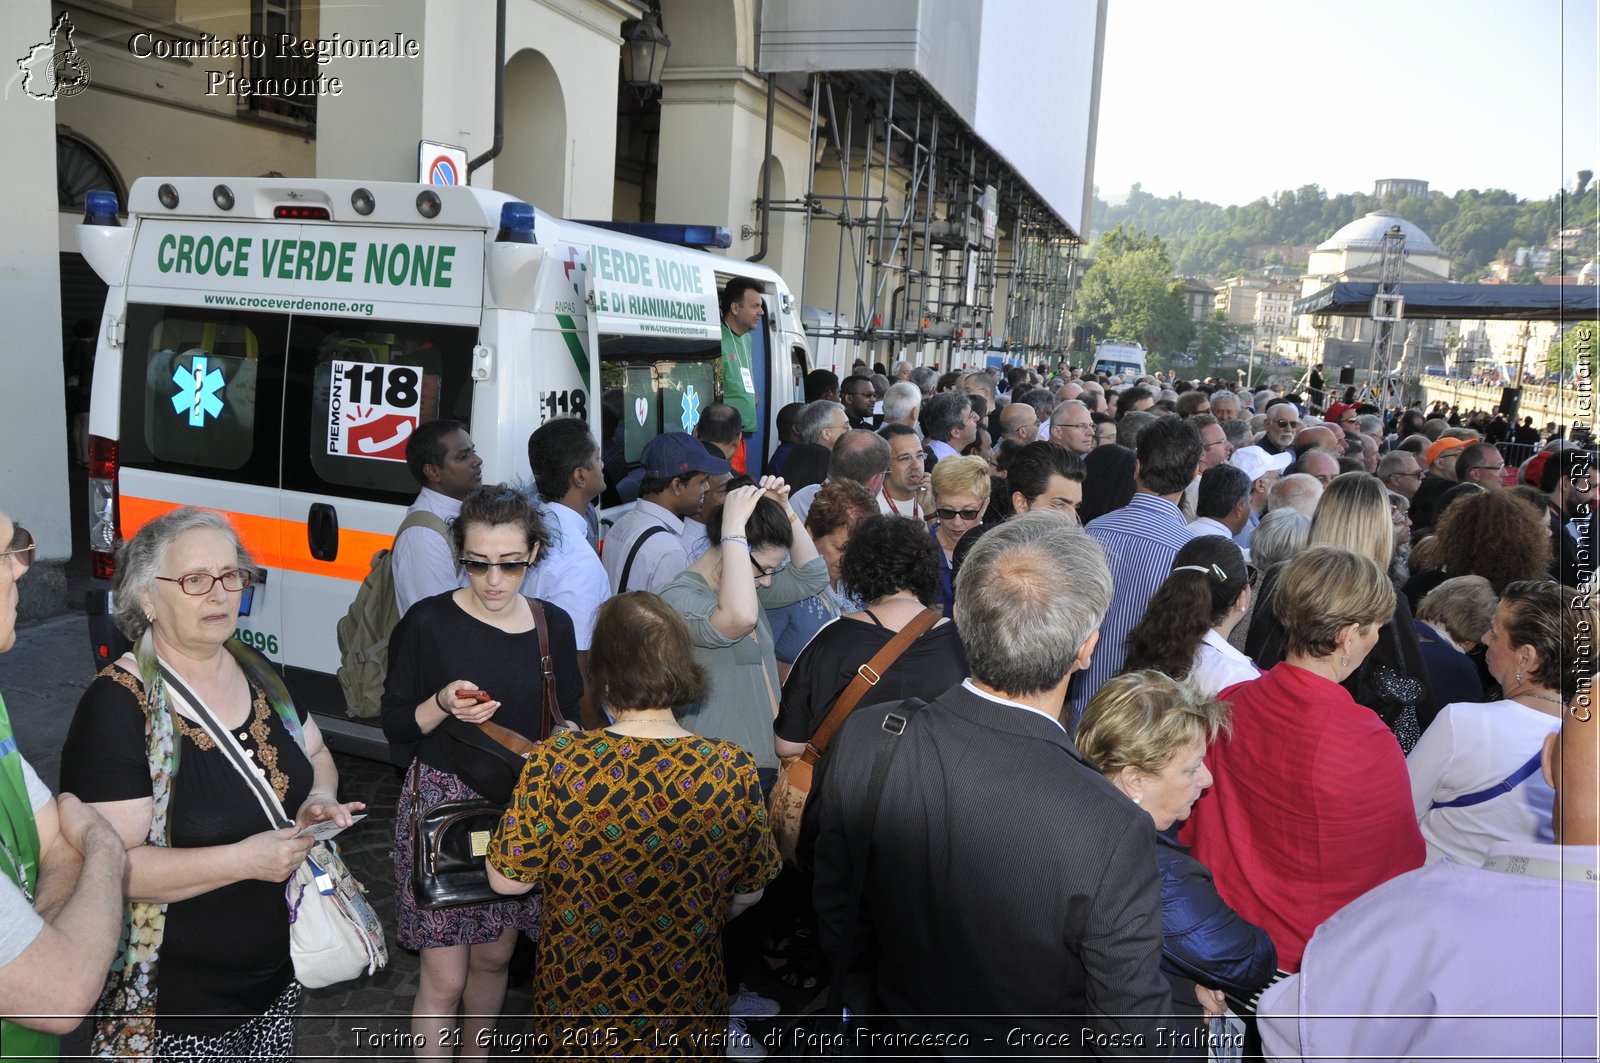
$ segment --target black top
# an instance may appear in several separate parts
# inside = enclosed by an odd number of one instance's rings
[[[388,656],[389,671],[381,704],[382,727],[403,764],[416,755],[428,766],[459,775],[456,764],[459,744],[445,735],[448,722],[424,737],[416,723],[415,707],[454,680],[466,680],[502,703],[491,721],[536,741],[544,708],[538,636],[535,628],[513,635],[474,618],[452,600],[453,590],[413,604],[392,633]],[[544,601],[559,704],[564,717],[576,722],[583,685],[578,665],[573,624],[569,615],[559,607]]]
[[[1394,615],[1378,629],[1378,641],[1363,661],[1341,684],[1356,702],[1374,711],[1396,736],[1403,752],[1408,753],[1443,705],[1434,694],[1406,596],[1397,593]],[[1258,588],[1244,652],[1264,671],[1283,661],[1286,655],[1286,633],[1271,604],[1278,580],[1286,563],[1280,563],[1266,572]]]
[[[1423,478],[1412,500],[1408,511],[1414,527],[1414,532],[1433,528],[1436,523],[1443,494],[1459,482],[1446,477],[1429,474]]]
[[[779,711],[774,723],[774,734],[788,741],[803,743],[809,740],[862,665],[866,663],[895,636],[894,630],[843,616],[820,630],[800,653],[784,683]],[[953,623],[936,625],[912,643],[867,691],[857,706],[914,699],[930,700],[961,681],[968,673],[963,648]]]
[[[284,884],[252,879],[231,883],[190,899],[168,903],[157,977],[157,1025],[172,1033],[214,1035],[236,1027],[245,1017],[262,1014],[293,976]],[[87,802],[116,802],[153,796],[145,736],[146,716],[139,679],[109,666],[92,681],[80,700],[61,754],[60,787]],[[169,844],[176,849],[232,844],[274,827],[237,771],[198,725],[175,717],[178,765],[168,801]],[[292,817],[311,790],[314,770],[259,690],[254,688],[251,723],[232,732],[264,767],[286,812]]]
[[[818,444],[802,443],[796,445],[788,453],[783,462],[783,478],[792,491],[823,482],[827,479],[831,453],[829,449]]]

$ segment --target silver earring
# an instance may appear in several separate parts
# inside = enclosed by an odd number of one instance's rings
[[[1523,672],[1520,670],[1516,672],[1514,682],[1517,684],[1521,684],[1523,680]]]
[[[1133,799],[1136,806],[1142,804],[1142,798],[1138,797],[1134,797]]]
[[[1349,654],[1343,654],[1340,658],[1340,665],[1341,669],[1349,667],[1350,659]]]

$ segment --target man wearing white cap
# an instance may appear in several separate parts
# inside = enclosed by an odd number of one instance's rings
[[[1244,529],[1233,538],[1243,550],[1249,551],[1251,535],[1266,510],[1269,492],[1278,478],[1293,460],[1293,453],[1285,452],[1270,454],[1259,446],[1249,446],[1235,450],[1228,463],[1242,469],[1252,480],[1252,491],[1250,501],[1251,513]]]

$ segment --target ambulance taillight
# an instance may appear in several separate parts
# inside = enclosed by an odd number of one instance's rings
[[[89,548],[94,579],[111,580],[115,572],[115,552],[120,541],[120,519],[117,484],[118,462],[118,446],[116,441],[92,435],[89,440],[88,497]]]

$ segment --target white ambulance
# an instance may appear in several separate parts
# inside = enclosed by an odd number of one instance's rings
[[[182,504],[202,505],[228,514],[264,572],[244,596],[237,635],[279,666],[298,704],[314,712],[333,746],[370,756],[387,756],[377,722],[349,720],[335,675],[340,657],[334,633],[377,551],[387,546],[418,489],[404,461],[405,442],[416,424],[445,416],[466,422],[483,461],[485,480],[530,480],[526,440],[544,420],[563,415],[583,416],[612,455],[635,463],[645,442],[661,431],[690,430],[718,392],[721,373],[719,288],[733,276],[749,278],[764,292],[767,314],[752,339],[763,426],[748,450],[759,456],[775,446],[775,411],[799,396],[809,357],[797,309],[781,278],[769,268],[681,245],[715,238],[667,226],[644,227],[681,243],[554,218],[502,193],[469,187],[283,179],[145,178],[134,183],[124,225],[112,193],[91,192],[79,236],[81,251],[109,288],[98,344],[91,416],[90,537],[93,577],[88,604],[92,647],[102,663],[122,652],[110,615],[115,546],[152,519]]]

